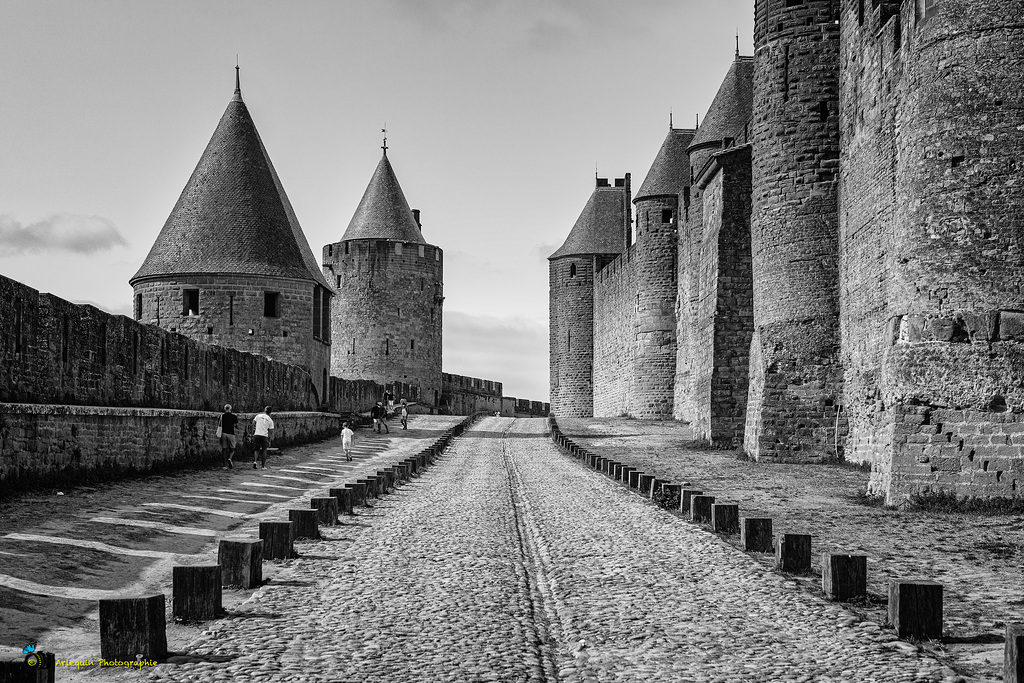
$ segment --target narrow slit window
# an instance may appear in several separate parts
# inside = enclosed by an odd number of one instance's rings
[[[327,290],[323,290],[321,302],[321,339],[326,342],[330,342],[331,338],[330,302],[331,297]]]
[[[313,292],[312,317],[313,317],[313,334],[314,338],[320,338],[321,326],[321,314],[322,310],[321,305],[321,288],[314,285]]]
[[[234,325],[234,318],[233,314],[235,295],[231,294],[229,297],[229,325]]]
[[[570,278],[575,278],[577,273],[577,265],[575,264],[571,264],[570,266],[570,270],[569,274]]]
[[[140,320],[142,316],[142,294],[140,293],[135,295],[135,319]]]
[[[389,339],[385,339],[385,355],[389,355],[390,351],[390,346]]]
[[[415,350],[415,341],[416,340],[412,339],[410,341],[410,350],[413,351]]]

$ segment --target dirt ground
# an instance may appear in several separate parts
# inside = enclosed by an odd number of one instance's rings
[[[891,579],[928,579],[944,584],[944,638],[919,644],[949,664],[969,680],[1001,681],[1005,623],[1024,622],[1024,515],[992,516],[901,511],[870,504],[860,495],[866,488],[868,473],[844,466],[763,464],[743,459],[736,451],[705,450],[693,442],[689,426],[675,422],[654,422],[615,418],[576,419],[562,418],[557,422],[565,435],[594,452],[637,467],[644,472],[677,483],[687,483],[722,502],[739,504],[741,516],[773,518],[774,532],[811,533],[814,576],[794,578],[809,590],[820,592],[820,557],[822,552],[867,553],[869,602],[849,607],[885,626],[888,584]],[[753,560],[771,564],[772,556],[751,554]],[[738,545],[739,536],[728,539]]]

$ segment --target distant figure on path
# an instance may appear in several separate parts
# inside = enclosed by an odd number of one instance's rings
[[[352,447],[352,441],[354,433],[349,427],[349,422],[343,423],[343,428],[341,432],[343,442],[342,444],[346,457],[346,461],[352,461],[352,457],[351,453]]]
[[[401,422],[403,429],[407,429],[408,417],[408,407],[405,399],[402,397],[400,407]]]
[[[257,469],[257,455],[259,455],[259,460],[263,469],[266,469],[266,458],[267,450],[270,444],[270,431],[274,429],[274,423],[271,417],[272,410],[272,406],[266,406],[263,412],[256,415],[254,419],[254,456],[253,469]]]
[[[377,433],[380,433],[380,427],[383,426],[386,432],[389,433],[389,429],[385,419],[386,411],[381,402],[377,402],[376,406],[371,409],[371,416],[374,421],[374,428]]]
[[[384,396],[384,401],[387,408],[387,414],[393,414],[394,410],[394,397],[392,391],[385,391]]]
[[[222,455],[222,460],[225,466],[222,469],[233,469],[233,464],[232,462],[236,447],[235,429],[238,419],[236,415],[232,413],[232,408],[231,404],[226,404],[222,415],[219,422],[219,439]]]

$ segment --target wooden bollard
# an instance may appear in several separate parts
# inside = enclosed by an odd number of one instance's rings
[[[628,486],[631,488],[635,489],[639,487],[640,477],[644,475],[641,471],[634,470],[629,473]]]
[[[1024,624],[1007,624],[1006,628],[1004,652],[1004,666],[1003,683],[1024,683]]]
[[[612,469],[611,475],[614,480],[619,481],[622,479],[623,463],[615,463]]]
[[[712,507],[715,500],[715,496],[696,495],[692,495],[690,499],[690,517],[691,521],[699,523],[711,522]]]
[[[221,568],[221,577],[222,585],[237,586],[246,589],[254,588],[262,584],[263,541],[258,539],[223,539],[219,541],[218,556],[218,563]]]
[[[353,492],[352,497],[353,505],[366,506],[366,485],[358,481],[351,484],[345,484],[346,488],[350,488]]]
[[[662,484],[661,489],[662,494],[667,496],[678,495],[680,494],[682,488],[682,484],[675,484],[668,482]]]
[[[934,581],[892,580],[889,585],[888,619],[900,638],[925,638],[936,639],[942,637],[943,621],[943,588],[941,584]]]
[[[397,480],[397,476],[394,468],[385,468],[382,472],[386,478],[386,486],[389,491],[393,491],[396,486]]]
[[[316,510],[319,523],[332,526],[338,524],[338,502],[336,498],[332,496],[330,497],[320,497],[312,498],[310,502],[312,509]]]
[[[691,512],[691,500],[693,496],[703,495],[703,491],[701,490],[686,488],[681,488],[680,493],[680,511],[688,516]]]
[[[365,495],[367,499],[378,497],[377,492],[377,487],[376,478],[364,478],[359,479],[356,481],[365,485]]]
[[[655,494],[660,492],[663,486],[669,483],[668,480],[666,480],[655,478],[651,484],[649,492],[649,496],[653,498]]]
[[[145,659],[160,661],[167,657],[165,596],[161,593],[146,596],[99,600],[100,642],[101,658],[108,660],[125,660],[134,661],[140,653]]]
[[[332,488],[327,492],[338,501],[338,506],[339,514],[350,515],[354,513],[352,501],[352,490],[348,488]]]
[[[288,559],[294,556],[293,542],[295,530],[292,521],[259,522],[259,536],[263,543],[264,559]]]
[[[650,491],[656,478],[654,475],[641,474],[638,484],[638,489],[640,493],[648,496],[650,495]]]
[[[222,609],[222,577],[220,565],[188,565],[172,567],[172,614],[174,618],[189,622],[210,620],[218,617]]]
[[[318,514],[317,510],[309,509],[288,509],[289,518],[295,526],[295,539],[306,538],[315,539],[319,539],[318,520]]]
[[[811,568],[811,536],[804,534],[787,534],[779,534],[776,545],[776,568],[783,572],[798,574],[809,572]]]
[[[20,657],[16,660],[0,661],[0,680],[4,683],[54,683],[56,679],[56,654],[36,651],[24,657]]]
[[[387,482],[387,478],[384,473],[378,472],[376,475],[377,488],[378,492],[378,497],[388,492]]]
[[[822,580],[822,590],[829,599],[836,601],[847,601],[857,598],[863,598],[867,596],[867,556],[862,554],[840,554],[824,552],[821,556]]]
[[[414,476],[419,472],[418,464],[415,458],[409,458],[402,462],[404,462],[408,465],[410,470],[410,474]]]
[[[418,463],[421,469],[425,469],[427,466],[427,460],[425,454],[421,454],[417,456]]]
[[[773,552],[773,526],[771,518],[757,518],[743,517],[741,521],[741,547],[747,551],[765,553]]]
[[[739,506],[736,504],[713,504],[711,510],[711,526],[713,531],[717,533],[728,534],[735,534],[739,532]]]

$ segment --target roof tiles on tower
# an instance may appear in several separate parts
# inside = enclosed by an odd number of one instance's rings
[[[753,57],[738,56],[732,64],[690,146],[692,148],[702,144],[717,143],[726,138],[739,138],[738,133],[750,119],[752,114],[753,88]]]
[[[378,164],[372,177],[343,236],[342,241],[357,239],[382,239],[418,243],[425,243],[420,230],[391,165],[385,153]]]
[[[669,132],[662,145],[648,173],[635,196],[635,201],[647,197],[680,193],[689,180],[690,168],[686,150],[694,134],[694,130],[670,128]]]
[[[629,200],[627,187],[614,187],[602,186],[595,189],[562,246],[550,256],[548,260],[569,256],[601,254],[621,254],[625,247],[625,226],[627,221]]]
[[[237,88],[197,165],[141,267],[130,281],[180,274],[237,274],[275,276],[309,281],[328,287],[260,137]]]

